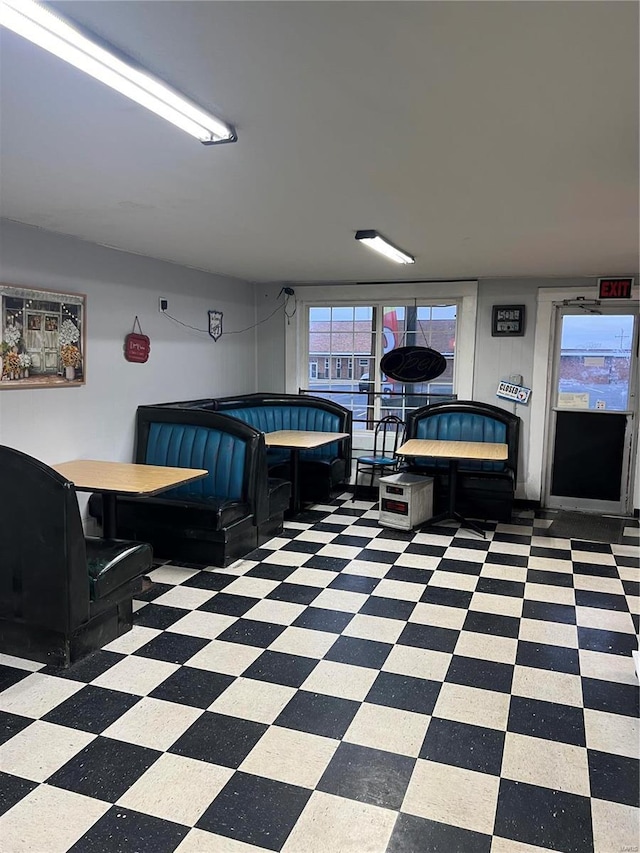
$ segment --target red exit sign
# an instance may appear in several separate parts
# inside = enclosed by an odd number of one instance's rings
[[[599,278],[599,299],[614,298],[625,298],[630,299],[632,294],[633,278]]]

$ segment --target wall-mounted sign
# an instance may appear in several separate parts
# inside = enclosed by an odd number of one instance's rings
[[[222,328],[223,312],[214,310],[208,310],[209,326],[209,334],[216,342],[222,335]]]
[[[620,298],[631,299],[634,280],[633,278],[615,278],[601,278],[598,280],[599,288],[599,299]]]
[[[402,383],[415,383],[429,381],[441,375],[446,370],[446,360],[442,354],[431,348],[419,346],[406,346],[391,350],[384,355],[380,362],[380,369],[387,377]]]
[[[505,381],[500,381],[498,387],[496,394],[499,398],[507,399],[520,404],[527,404],[531,393],[531,389]]]
[[[125,336],[124,353],[125,359],[130,362],[139,363],[144,363],[148,360],[150,349],[150,341],[149,337],[143,334],[141,328],[137,315],[134,320],[133,331]],[[139,332],[135,331],[137,325]]]
[[[523,336],[525,331],[525,305],[494,305],[492,315],[492,336]]]

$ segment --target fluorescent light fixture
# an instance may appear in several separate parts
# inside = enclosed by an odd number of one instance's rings
[[[120,58],[81,33],[76,27],[34,0],[0,0],[0,24],[43,48],[152,111],[196,138],[204,144],[236,141],[237,137],[234,129],[216,117],[205,112],[157,79]]]
[[[355,239],[362,242],[370,248],[374,250],[397,263],[406,264],[414,264],[416,259],[393,244],[374,230],[358,230],[355,235]]]

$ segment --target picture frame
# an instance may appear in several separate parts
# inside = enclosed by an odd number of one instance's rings
[[[37,287],[0,284],[0,390],[11,390],[35,388],[78,387],[86,383],[86,294],[46,290]]]
[[[492,309],[492,321],[491,334],[495,337],[506,337],[523,336],[525,333],[525,305],[494,305]]]

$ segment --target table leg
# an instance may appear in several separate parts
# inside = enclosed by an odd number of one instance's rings
[[[427,524],[430,526],[447,519],[455,520],[459,522],[460,526],[472,530],[480,535],[483,539],[486,538],[483,530],[474,522],[467,519],[456,511],[457,487],[458,459],[449,459],[448,510],[435,516],[430,519]]]
[[[115,539],[117,536],[117,515],[116,494],[112,493],[102,493],[102,499],[103,521],[103,538],[108,539]]]
[[[302,506],[299,481],[299,449],[290,449],[290,472],[292,488],[291,501],[291,512],[295,517],[301,510]]]

